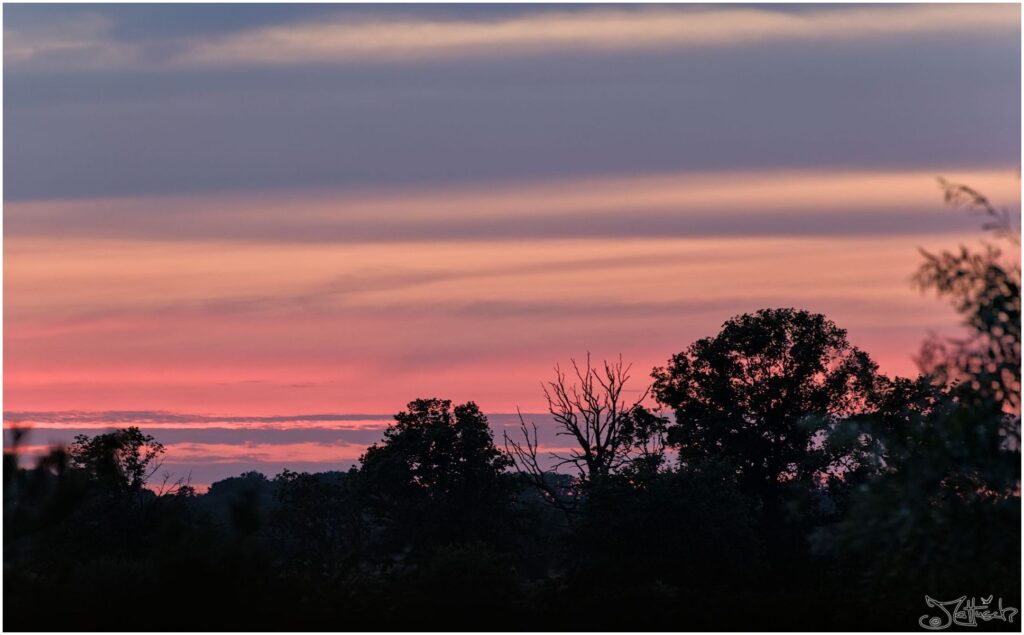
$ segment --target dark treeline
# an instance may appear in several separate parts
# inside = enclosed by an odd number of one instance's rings
[[[477,406],[427,398],[411,402],[352,470],[315,474],[284,472],[271,479],[254,472],[220,481],[201,496],[185,483],[153,483],[164,447],[136,427],[85,438],[46,454],[34,467],[18,466],[15,446],[4,455],[4,619],[9,630],[766,630],[917,629],[922,615],[942,615],[925,604],[925,594],[942,602],[964,596],[1002,598],[1004,606],[1020,607],[1020,267],[998,250],[999,240],[1019,245],[1019,236],[978,192],[949,184],[946,197],[989,214],[997,237],[979,249],[925,255],[915,283],[951,299],[970,333],[959,340],[930,339],[922,348],[919,378],[884,377],[868,354],[850,344],[845,331],[824,316],[794,309],[767,309],[729,319],[717,334],[695,342],[653,371],[650,389],[630,384],[630,365],[580,359],[545,383],[545,397],[565,450],[548,457],[530,420],[497,439]],[[1020,629],[1015,623],[982,622],[981,627]]]

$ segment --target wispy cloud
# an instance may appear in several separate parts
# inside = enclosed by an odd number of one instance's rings
[[[961,216],[934,214],[942,206],[934,177],[943,174],[972,184],[997,200],[1013,203],[1019,197],[1017,168],[966,171],[953,168],[930,171],[814,170],[731,171],[565,179],[531,182],[351,193],[295,192],[232,195],[145,197],[7,203],[5,219],[7,236],[54,235],[168,240],[195,239],[295,242],[396,242],[624,237],[819,236],[907,233],[941,229],[944,220],[954,223],[948,229],[963,230]]]
[[[365,426],[379,427],[391,419],[391,415],[322,413],[269,416],[221,416],[174,412],[160,410],[146,411],[129,411],[121,410],[99,411],[66,410],[62,411],[4,411],[4,427],[29,426],[93,429],[99,426],[143,426],[149,428],[204,428],[215,427],[251,429],[271,429],[283,427],[290,429],[337,427],[347,429],[354,429]]]
[[[235,64],[292,64],[375,60],[400,61],[431,57],[523,55],[555,51],[622,51],[669,48],[723,47],[784,40],[845,41],[980,28],[993,29],[1017,28],[1013,19],[1019,10],[1008,5],[991,10],[967,6],[944,5],[936,6],[878,7],[793,14],[760,9],[712,10],[647,9],[640,11],[604,10],[518,17],[491,21],[434,21],[420,20],[317,23],[261,29],[195,45],[178,59],[179,63],[202,65]]]
[[[1010,31],[1018,30],[1019,8],[1010,4],[989,6],[943,4],[933,5],[878,6],[785,12],[763,8],[683,8],[593,9],[573,11],[538,11],[516,16],[485,19],[363,16],[276,25],[220,35],[185,38],[156,46],[111,38],[112,25],[102,20],[68,22],[29,32],[12,31],[7,35],[6,58],[13,67],[53,64],[92,67],[144,65],[178,68],[419,61],[437,59],[520,56],[557,52],[609,52],[742,46],[781,41],[841,42],[959,32],[967,30]]]
[[[4,32],[4,64],[12,68],[29,67],[39,64],[46,65],[54,63],[63,64],[70,60],[73,68],[86,68],[121,67],[142,61],[142,49],[135,45],[115,43],[111,35],[116,23],[110,18],[97,15],[77,15],[56,18],[40,23],[15,27],[6,26]]]

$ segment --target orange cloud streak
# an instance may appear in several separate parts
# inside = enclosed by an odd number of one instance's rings
[[[957,322],[951,309],[910,289],[909,276],[920,261],[917,247],[944,248],[981,235],[919,232],[846,236],[601,237],[588,239],[273,242],[273,227],[360,216],[389,224],[410,218],[522,215],[523,223],[552,209],[578,216],[583,226],[594,209],[672,210],[679,217],[709,209],[768,216],[785,206],[811,218],[837,213],[855,201],[860,209],[906,208],[927,222],[963,213],[944,209],[932,176],[918,172],[709,174],[699,178],[659,176],[393,194],[177,197],[140,200],[13,203],[7,215],[94,218],[112,210],[146,217],[181,208],[181,214],[268,225],[268,240],[246,241],[204,236],[109,236],[54,232],[8,232],[5,243],[5,388],[8,410],[155,409],[226,414],[269,414],[303,412],[395,412],[413,397],[435,395],[477,401],[489,412],[542,408],[538,385],[555,363],[590,350],[597,356],[623,355],[636,363],[637,380],[695,339],[714,333],[729,316],[767,306],[797,306],[827,313],[891,373],[913,373],[912,355],[928,330],[949,331]],[[947,173],[985,190],[995,200],[1019,205],[1018,179],[1009,171]]]

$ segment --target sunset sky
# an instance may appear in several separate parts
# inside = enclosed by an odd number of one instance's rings
[[[634,364],[635,389],[647,382],[649,370],[737,313],[790,305],[827,314],[889,374],[914,374],[913,355],[928,332],[954,333],[953,309],[909,285],[921,248],[938,249],[981,239],[979,219],[944,206],[936,176],[967,183],[1020,212],[1020,11],[1017,5],[4,5],[4,424],[33,424],[36,446],[114,425],[138,424],[168,445],[167,467],[201,485],[247,470],[346,468],[406,401],[429,395],[477,402],[499,430],[516,410],[543,411],[539,382],[572,356],[623,357]]]

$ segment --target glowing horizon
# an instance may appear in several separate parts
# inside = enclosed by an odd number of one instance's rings
[[[33,424],[32,447],[111,426],[136,425],[167,436],[169,464],[201,474],[203,484],[250,466],[270,472],[288,463],[319,469],[350,464],[404,404],[420,396],[476,401],[500,429],[514,412],[543,413],[540,384],[571,357],[622,358],[632,363],[635,389],[648,381],[651,369],[738,314],[768,307],[796,307],[826,314],[889,375],[912,375],[920,342],[931,332],[954,334],[959,325],[952,307],[911,287],[920,249],[941,250],[984,238],[979,219],[944,204],[936,177],[970,184],[1007,209],[1020,210],[1019,7],[970,5],[686,7],[553,6],[267,7],[164,6],[133,11],[96,5],[38,7],[15,5],[5,8],[4,427]]]

